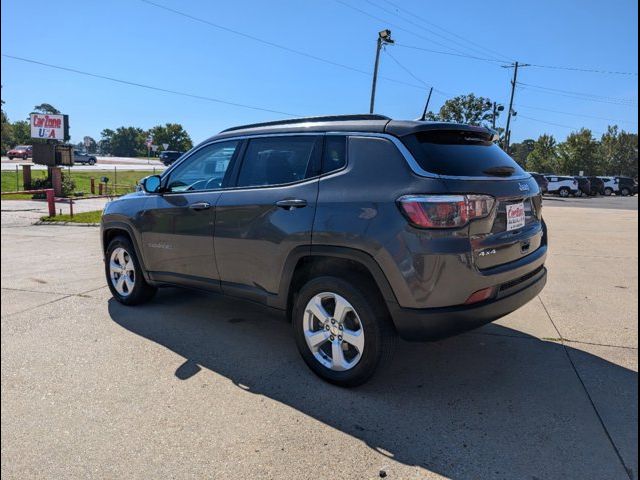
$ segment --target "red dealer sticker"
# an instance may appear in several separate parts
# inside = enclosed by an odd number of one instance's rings
[[[507,224],[506,230],[509,231],[524,227],[526,222],[525,216],[525,212],[524,203],[520,203],[512,204],[506,206]]]

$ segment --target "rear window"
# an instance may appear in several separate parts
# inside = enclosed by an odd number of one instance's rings
[[[444,130],[432,130],[410,135],[404,139],[407,146],[422,169],[428,172],[441,175],[478,177],[479,176],[502,176],[498,172],[513,169],[511,176],[517,176],[525,173],[523,169],[508,155],[499,147],[491,141],[491,135],[487,132],[482,131]]]

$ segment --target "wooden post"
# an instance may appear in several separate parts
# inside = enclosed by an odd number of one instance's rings
[[[23,189],[28,191],[31,187],[32,178],[31,175],[31,165],[22,165],[23,181]]]
[[[103,195],[103,183],[99,183],[99,195]]]
[[[55,205],[54,190],[52,189],[46,189],[45,192],[48,206],[49,216],[54,218],[56,214],[55,209]]]
[[[90,179],[90,190],[92,195],[95,195],[95,180],[92,176]]]
[[[73,198],[71,197],[69,198],[70,212],[70,217],[73,218]]]

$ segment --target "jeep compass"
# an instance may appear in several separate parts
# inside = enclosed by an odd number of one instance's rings
[[[391,356],[397,336],[412,341],[435,340],[478,327],[516,310],[537,296],[546,283],[547,232],[542,216],[542,198],[537,182],[495,144],[494,132],[482,127],[446,123],[392,120],[379,114],[304,118],[235,127],[219,133],[189,151],[162,174],[143,178],[139,191],[110,202],[104,210],[101,232],[107,281],[114,298],[127,306],[149,301],[160,286],[183,286],[241,298],[281,310],[292,324],[297,347],[309,368],[327,381],[347,387],[363,383]]]

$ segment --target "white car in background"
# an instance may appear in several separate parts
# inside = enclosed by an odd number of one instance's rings
[[[549,182],[547,189],[549,194],[557,194],[562,197],[568,197],[577,194],[578,190],[578,182],[574,177],[568,176],[546,175],[546,177]]]
[[[618,188],[618,183],[616,177],[610,176],[611,177],[599,176],[599,177],[604,183],[604,193],[606,196],[610,196],[618,192],[619,186]]]

